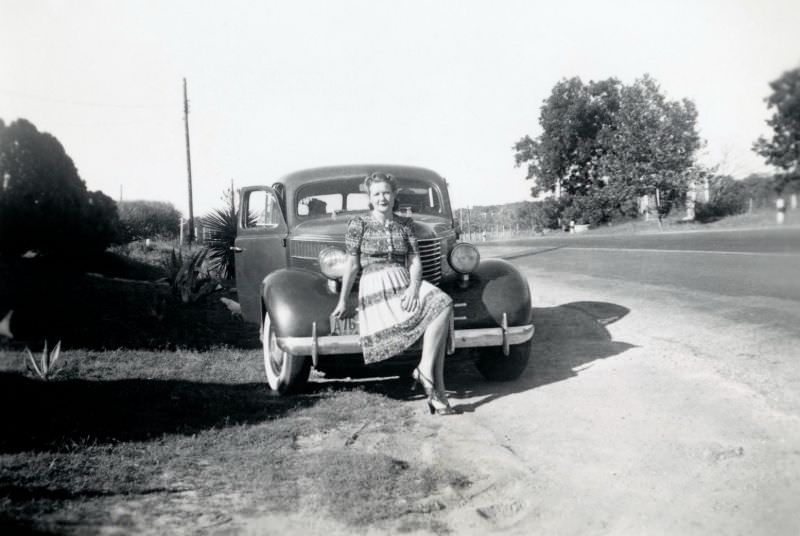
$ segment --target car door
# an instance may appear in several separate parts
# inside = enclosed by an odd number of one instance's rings
[[[286,249],[288,228],[275,191],[271,188],[264,186],[242,188],[241,192],[237,236],[235,243],[236,260],[235,265],[237,290],[244,320],[261,323],[260,289],[261,283],[269,273],[287,266],[287,254]]]

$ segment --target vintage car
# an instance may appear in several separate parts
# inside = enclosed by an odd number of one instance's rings
[[[269,387],[279,393],[291,392],[306,384],[312,366],[322,370],[334,360],[360,355],[357,316],[332,321],[330,315],[337,303],[345,254],[344,237],[348,221],[357,214],[368,212],[368,199],[363,187],[364,176],[373,171],[389,172],[397,178],[399,213],[413,218],[425,279],[451,295],[455,306],[448,347],[450,354],[457,349],[474,349],[477,367],[488,380],[517,379],[528,363],[533,332],[530,291],[526,279],[509,263],[500,259],[481,259],[477,248],[458,239],[445,180],[433,171],[416,167],[388,165],[356,165],[309,169],[289,174],[270,186],[249,186],[241,189],[236,246],[236,282],[243,318],[261,324],[264,361]],[[350,311],[356,311],[357,281],[350,298]]]

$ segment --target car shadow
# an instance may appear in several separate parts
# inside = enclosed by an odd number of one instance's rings
[[[313,378],[304,394],[286,397],[272,395],[265,382],[233,383],[211,383],[181,380],[159,380],[136,378],[102,381],[71,379],[43,382],[16,372],[0,372],[0,407],[6,408],[0,416],[0,425],[6,433],[0,434],[0,454],[28,451],[59,451],[72,445],[113,443],[153,439],[168,434],[191,435],[211,428],[242,424],[255,424],[288,415],[295,410],[312,406],[325,399],[330,390],[362,389],[398,400],[423,399],[422,392],[410,392],[410,372],[418,359],[418,353],[366,367],[354,367],[348,378]],[[536,327],[529,365],[518,379],[508,382],[487,382],[475,368],[472,352],[460,352],[448,357],[446,364],[447,387],[454,407],[461,412],[471,412],[502,397],[574,377],[596,360],[620,354],[634,345],[613,340],[605,326],[625,316],[629,310],[619,305],[599,302],[574,302],[555,307],[533,308],[533,320]]]
[[[518,379],[507,382],[487,381],[474,366],[475,356],[486,350],[460,351],[446,359],[446,383],[454,408],[462,412],[470,412],[501,397],[575,377],[597,360],[613,357],[635,346],[628,343],[613,340],[606,326],[626,316],[630,310],[622,305],[604,302],[585,301],[569,303],[553,307],[533,307],[532,312],[535,329],[529,364]],[[412,395],[409,390],[411,370],[416,363],[410,359],[402,357],[384,364],[354,369],[348,380],[325,380],[311,385],[311,391],[330,388],[361,388],[397,399],[421,398],[420,394]],[[458,400],[475,398],[479,401],[462,402]]]
[[[518,379],[508,382],[487,382],[469,361],[454,362],[448,370],[448,388],[454,391],[454,407],[461,412],[471,412],[483,405],[508,395],[572,378],[591,367],[594,361],[618,355],[635,346],[625,342],[613,340],[606,326],[621,319],[629,313],[629,309],[620,305],[603,302],[584,301],[544,308],[533,308],[533,321],[536,329],[532,344],[529,364]],[[458,399],[481,397],[479,401],[458,403]]]

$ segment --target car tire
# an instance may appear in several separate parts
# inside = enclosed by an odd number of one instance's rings
[[[476,366],[479,371],[487,380],[494,381],[510,381],[518,379],[526,368],[530,359],[532,340],[521,344],[511,346],[508,357],[503,354],[502,348],[482,348],[477,350],[479,356],[476,362]]]
[[[274,331],[271,327],[269,313],[265,313],[262,329],[262,337],[264,365],[268,384],[271,390],[282,395],[298,392],[307,384],[311,367],[311,359],[307,356],[297,356],[283,350],[278,347]]]

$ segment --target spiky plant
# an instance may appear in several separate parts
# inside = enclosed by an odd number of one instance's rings
[[[235,275],[235,254],[232,249],[235,244],[238,224],[236,206],[232,202],[223,209],[215,209],[203,218],[203,224],[206,230],[205,243],[209,251],[208,258],[223,279],[233,279]],[[248,215],[248,226],[255,225],[256,219],[253,215]]]
[[[209,276],[208,270],[203,268],[203,263],[209,251],[205,248],[201,248],[184,256],[181,251],[172,250],[170,257],[162,263],[168,274],[168,279],[174,295],[180,299],[182,303],[193,303],[215,291],[218,284],[216,280]]]
[[[39,378],[46,381],[55,375],[54,366],[60,355],[61,341],[58,342],[51,352],[48,352],[47,340],[45,340],[39,366],[37,364],[35,359],[29,348],[25,348],[30,362]]]
[[[223,279],[232,279],[235,275],[235,254],[232,248],[235,242],[237,230],[237,215],[234,207],[229,206],[222,209],[215,209],[209,214],[203,218],[203,223],[206,229],[206,245],[209,251],[208,258]]]

